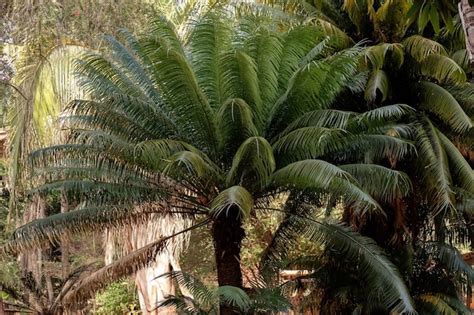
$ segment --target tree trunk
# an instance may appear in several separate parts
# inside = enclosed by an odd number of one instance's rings
[[[136,273],[135,280],[136,286],[137,284],[139,298],[141,309],[144,315],[171,314],[176,314],[176,310],[172,307],[156,309],[157,306],[169,295],[175,295],[175,287],[173,281],[168,277],[158,277],[164,274],[172,271],[170,260],[171,255],[168,251],[164,251],[156,257],[155,263],[154,262],[146,268],[140,270]]]
[[[242,288],[243,284],[242,273],[240,263],[240,255],[242,241],[245,236],[245,232],[242,226],[242,221],[239,215],[240,211],[235,205],[226,211],[223,211],[214,222],[212,231],[213,235],[218,282],[219,286],[223,286],[227,285]],[[238,313],[231,307],[221,304],[220,307],[220,315],[226,315]]]
[[[63,278],[64,280],[68,276],[70,271],[69,256],[69,246],[67,238],[61,238],[61,259]],[[69,206],[67,198],[67,195],[65,191],[63,191],[62,190],[60,203],[61,213],[65,213],[69,212]]]

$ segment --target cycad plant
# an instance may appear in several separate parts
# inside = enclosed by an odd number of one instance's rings
[[[458,252],[452,245],[467,245],[473,236],[471,225],[474,185],[472,166],[474,98],[472,78],[472,70],[469,65],[462,26],[458,17],[446,12],[434,12],[436,1],[382,1],[347,0],[343,1],[299,1],[299,9],[291,11],[320,25],[345,42],[353,42],[361,38],[368,38],[359,73],[366,76],[362,83],[364,92],[340,95],[337,101],[341,109],[361,111],[389,108],[391,104],[407,104],[412,109],[410,113],[393,120],[398,126],[387,133],[391,134],[402,131],[404,138],[411,141],[415,148],[415,153],[397,161],[391,156],[377,162],[409,174],[414,189],[409,196],[389,202],[382,202],[387,214],[388,221],[375,217],[361,219],[350,207],[345,207],[343,219],[363,234],[373,238],[389,252],[410,283],[412,293],[426,310],[426,303],[433,303],[445,310],[439,296],[460,302],[461,287],[469,291],[472,275],[471,267],[463,263]],[[431,24],[427,24],[427,18],[424,7],[433,7]],[[448,15],[440,27],[436,22],[438,13]],[[435,285],[435,277],[443,278],[443,285]],[[375,161],[370,154],[364,154],[366,161]]]
[[[124,31],[120,39],[108,38],[111,54],[106,56],[91,53],[78,60],[78,70],[83,87],[92,98],[88,100],[77,100],[71,104],[66,120],[71,130],[69,143],[38,150],[31,156],[32,165],[44,183],[32,191],[44,193],[62,189],[81,199],[81,206],[73,211],[34,221],[16,230],[6,250],[16,252],[75,234],[150,220],[157,215],[184,215],[196,222],[190,227],[159,239],[86,277],[64,297],[64,303],[76,307],[108,282],[136,271],[154,258],[170,239],[201,226],[208,226],[212,233],[219,286],[243,287],[240,253],[245,232],[242,223],[250,215],[258,217],[263,210],[283,213],[285,218],[262,262],[262,269],[272,270],[285,251],[284,239],[291,245],[292,235],[300,234],[319,244],[346,253],[347,263],[360,265],[358,271],[380,303],[397,312],[415,313],[413,302],[396,268],[372,240],[336,223],[327,222],[320,217],[322,206],[330,208],[342,202],[361,218],[385,216],[381,202],[391,202],[410,193],[410,179],[403,173],[375,163],[384,159],[398,160],[413,150],[413,144],[401,138],[407,131],[406,126],[395,124],[396,120],[412,111],[407,105],[392,105],[361,113],[340,111],[336,101],[340,96],[363,91],[364,76],[357,73],[365,49],[359,45],[340,51],[341,41],[319,26],[294,24],[291,28],[262,14],[235,20],[218,11],[211,11],[192,24],[189,37],[182,40],[169,20],[158,18],[146,36],[137,39]],[[234,308],[221,301],[220,314],[234,314]]]

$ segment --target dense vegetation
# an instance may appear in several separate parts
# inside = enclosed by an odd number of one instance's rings
[[[21,256],[20,275],[1,279],[4,296],[42,315],[90,309],[91,298],[103,306],[100,314],[135,308],[123,279],[134,274],[141,298],[147,300],[137,275],[163,258],[167,266],[157,280],[175,283],[160,301],[140,301],[144,314],[162,310],[195,314],[269,313],[289,310],[335,314],[469,314],[463,297],[470,296],[473,272],[458,250],[471,247],[474,192],[473,154],[474,85],[463,29],[453,1],[320,1],[298,2],[265,1],[241,4],[191,2],[179,5],[175,14],[150,13],[171,3],[146,6],[143,12],[127,6],[128,13],[152,19],[147,31],[132,23],[126,31],[115,24],[131,23],[115,15],[100,46],[75,18],[62,20],[66,30],[72,30],[71,38],[85,43],[79,47],[63,42],[49,52],[50,58],[31,71],[35,48],[42,40],[19,31],[16,40],[24,41],[18,75],[12,67],[2,79],[10,87],[5,97],[9,104],[11,139],[8,225],[17,222],[17,229],[5,229],[4,261]],[[120,250],[102,266],[88,259],[102,255],[95,248],[83,254],[90,258],[71,263],[69,252],[81,255],[72,245],[106,234],[106,246],[116,241]],[[43,277],[48,262],[41,247],[60,251],[61,266],[68,271]],[[282,270],[299,270],[301,275],[282,282]],[[206,269],[185,253],[206,257]],[[46,12],[48,16],[76,9],[66,6]],[[9,19],[16,17],[18,7],[11,5]],[[184,263],[183,270],[175,266],[179,256]]]

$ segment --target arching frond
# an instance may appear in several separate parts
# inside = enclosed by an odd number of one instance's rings
[[[458,274],[462,273],[466,275],[470,281],[474,280],[474,271],[472,267],[465,261],[459,250],[452,246],[439,242],[428,242],[426,245],[426,250],[432,255],[438,259],[448,270],[454,274]]]
[[[189,42],[193,67],[196,73],[196,76],[200,86],[208,97],[212,108],[217,109],[225,100],[223,69],[225,66],[223,55],[228,49],[228,45],[231,39],[231,25],[225,23],[219,13],[214,12],[210,12],[194,23]]]
[[[167,158],[167,165],[162,172],[165,174],[171,174],[178,170],[179,177],[183,173],[188,177],[195,177],[199,178],[203,177],[212,178],[218,183],[220,175],[220,170],[216,167],[214,165],[210,165],[201,155],[195,152],[191,151],[180,151]]]
[[[445,151],[448,157],[450,169],[452,173],[453,173],[458,184],[458,186],[471,193],[474,193],[474,173],[471,167],[464,157],[459,151],[457,147],[440,131],[438,131],[438,134]]]
[[[373,104],[377,102],[383,102],[387,99],[389,92],[390,86],[389,79],[385,71],[381,70],[374,70],[368,80],[367,85],[365,92],[365,99],[368,103]]]
[[[218,123],[221,139],[221,145],[224,151],[229,155],[234,155],[240,144],[250,137],[257,136],[258,132],[253,120],[253,114],[251,109],[247,103],[242,99],[238,98],[228,100],[222,105],[217,115]]]
[[[281,242],[289,244],[295,235],[301,235],[309,238],[318,244],[323,244],[326,248],[337,252],[348,261],[357,262],[357,270],[365,280],[365,285],[378,296],[379,301],[394,311],[409,314],[416,314],[413,301],[405,284],[395,265],[390,261],[372,239],[363,236],[342,225],[325,223],[314,220],[306,215],[295,213],[287,213],[286,224],[277,230],[270,246],[277,246]],[[267,260],[264,264],[271,264],[272,251],[271,247],[266,250]],[[284,251],[286,249],[280,248],[278,252]]]
[[[436,79],[440,83],[451,83],[460,84],[466,82],[466,75],[463,69],[453,60],[446,56],[433,54],[428,56],[422,61],[421,66],[421,73],[422,75]]]
[[[81,279],[76,286],[65,295],[64,300],[64,304],[69,306],[73,309],[79,307],[90,298],[98,291],[106,287],[106,285],[127,275],[133,274],[138,270],[146,266],[153,261],[156,257],[166,246],[167,241],[178,235],[188,232],[209,222],[205,221],[168,236],[164,237],[137,250],[112,263]]]
[[[252,187],[258,189],[266,186],[269,181],[271,175],[275,169],[275,161],[272,148],[266,139],[262,137],[251,137],[244,141],[240,146],[234,156],[230,170],[228,172],[226,181],[228,185],[234,185],[238,184],[247,187]]]
[[[413,35],[403,40],[402,43],[407,53],[417,61],[421,62],[427,57],[432,54],[447,56],[447,53],[444,47],[440,44],[430,39],[423,37],[419,35]]]
[[[415,113],[415,109],[405,104],[391,104],[393,105],[382,106],[362,113],[358,115],[355,119],[358,123],[362,123],[368,127],[372,127],[373,128],[376,123],[383,123],[385,124],[390,121],[397,121],[404,116],[411,113]]]
[[[103,206],[97,207],[85,207],[66,213],[55,214],[44,218],[35,220],[15,230],[8,243],[1,249],[5,252],[16,253],[36,247],[42,247],[46,245],[54,243],[61,239],[83,234],[99,231],[107,228],[121,226],[145,220],[153,213],[164,214],[172,214],[173,210],[164,206],[157,203],[158,204],[143,204],[139,208],[132,205]],[[179,212],[179,208],[174,210]]]
[[[214,306],[218,303],[218,297],[216,297],[215,291],[208,287],[200,280],[187,273],[180,271],[171,271],[173,272],[166,273],[159,276],[160,278],[163,277],[168,278],[177,282],[180,287],[184,288],[188,291],[199,306],[209,307]]]
[[[389,202],[408,195],[411,191],[411,182],[408,176],[401,172],[378,165],[370,164],[346,164],[339,167],[351,174],[359,182],[361,187],[372,196],[378,200]]]
[[[420,107],[440,117],[445,123],[450,125],[456,132],[464,132],[473,127],[473,124],[469,116],[468,117],[462,108],[453,96],[446,90],[442,87],[434,83],[425,81],[417,84],[420,101]]]
[[[211,215],[217,217],[223,212],[227,214],[231,207],[238,207],[240,215],[246,217],[249,215],[254,203],[253,197],[244,187],[240,186],[233,186],[221,192],[215,197],[211,203],[210,207]]]
[[[232,306],[238,309],[242,312],[247,312],[251,305],[251,301],[248,295],[241,288],[230,286],[219,286],[217,289],[218,296],[219,294],[220,301],[227,305]]]
[[[404,55],[403,46],[398,43],[384,43],[377,45],[368,47],[365,51],[365,62],[368,67],[374,71],[382,69],[386,65],[393,64],[396,68],[400,68],[404,62]]]
[[[318,191],[328,192],[333,194],[337,197],[342,197],[346,202],[354,205],[354,208],[360,209],[363,213],[367,210],[372,210],[381,211],[380,205],[367,193],[360,189],[355,181],[349,173],[330,163],[320,160],[304,160],[292,163],[276,171],[272,177],[272,183],[284,187],[302,189],[312,189]]]
[[[310,158],[314,159],[325,155],[330,152],[335,152],[347,144],[347,132],[343,130],[334,128],[314,127],[303,127],[294,130],[281,137],[272,145],[279,162],[279,166],[286,165],[287,163]]]
[[[296,129],[304,127],[311,127],[309,126],[320,127],[342,129],[346,129],[350,118],[355,116],[356,113],[347,111],[343,111],[331,109],[325,109],[323,110],[316,110],[305,114],[295,120],[283,131],[279,133],[279,137],[283,136]]]
[[[424,191],[426,196],[429,200],[431,207],[436,210],[452,208],[454,203],[454,197],[452,189],[452,180],[446,153],[442,146],[439,134],[435,128],[429,120],[425,118],[422,125],[417,130],[417,145],[420,165],[419,169]]]
[[[461,303],[456,303],[457,305],[453,307],[452,303],[448,303],[452,298],[442,295],[424,294],[417,298],[417,303],[422,314],[445,315],[456,315],[463,314],[467,315],[471,312]]]

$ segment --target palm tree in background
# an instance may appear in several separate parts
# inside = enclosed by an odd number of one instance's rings
[[[44,182],[31,193],[49,193],[62,188],[82,202],[76,210],[34,221],[16,230],[5,251],[16,252],[76,234],[151,220],[158,215],[183,215],[194,222],[192,226],[163,237],[84,278],[64,298],[64,303],[77,307],[108,282],[136,271],[151,261],[171,239],[201,226],[208,226],[212,232],[219,286],[243,287],[240,253],[245,231],[241,225],[248,216],[257,216],[264,210],[286,215],[277,236],[265,254],[263,269],[271,270],[284,252],[278,245],[286,229],[288,245],[296,232],[315,242],[344,253],[348,261],[357,261],[360,267],[357,271],[373,291],[372,297],[389,309],[409,313],[415,313],[413,302],[396,268],[372,240],[336,223],[321,218],[322,206],[332,207],[341,201],[362,219],[386,215],[381,203],[390,203],[410,193],[410,180],[405,174],[376,163],[382,160],[398,161],[413,149],[413,145],[402,138],[407,131],[406,126],[396,124],[397,119],[413,112],[409,106],[393,105],[359,113],[338,110],[337,100],[343,95],[361,93],[365,76],[357,74],[365,50],[359,45],[340,51],[347,42],[345,38],[335,37],[324,27],[294,23],[290,28],[263,13],[244,18],[235,23],[217,11],[211,11],[192,25],[189,37],[181,40],[172,24],[164,18],[158,19],[148,35],[138,39],[124,31],[120,40],[108,37],[111,55],[88,54],[78,62],[81,84],[92,99],[73,101],[67,119],[72,132],[68,143],[39,150],[31,156],[35,176]],[[234,314],[234,309],[221,300],[220,314]],[[275,208],[272,200],[285,200]]]
[[[462,258],[452,244],[472,244],[472,231],[471,224],[474,184],[471,155],[473,140],[474,95],[471,70],[464,39],[464,32],[455,8],[430,14],[431,21],[426,17],[425,8],[437,8],[434,1],[425,1],[426,6],[418,6],[422,1],[353,1],[331,1],[299,1],[286,12],[317,23],[346,42],[367,38],[372,40],[365,50],[361,70],[367,77],[363,82],[364,92],[344,98],[336,103],[344,105],[339,109],[362,111],[399,103],[408,104],[414,111],[395,122],[405,124],[408,129],[404,136],[416,146],[416,153],[403,160],[395,162],[390,158],[379,163],[403,171],[410,175],[413,191],[408,198],[398,198],[395,203],[384,203],[389,220],[374,218],[360,220],[347,206],[343,219],[363,234],[372,237],[392,255],[411,285],[411,292],[417,299],[421,310],[430,313],[433,307],[459,313],[460,291],[469,292],[472,279],[472,269],[463,262]],[[338,274],[333,272],[334,277],[323,278],[329,290],[328,304],[332,303],[340,292],[334,289]],[[351,281],[339,281],[341,290],[347,289]],[[352,301],[367,300],[363,291],[358,297],[352,297]],[[428,263],[434,264],[430,272],[422,267]],[[437,23],[436,16],[449,14]],[[328,267],[337,265],[333,259]],[[282,6],[270,0],[276,8]]]

